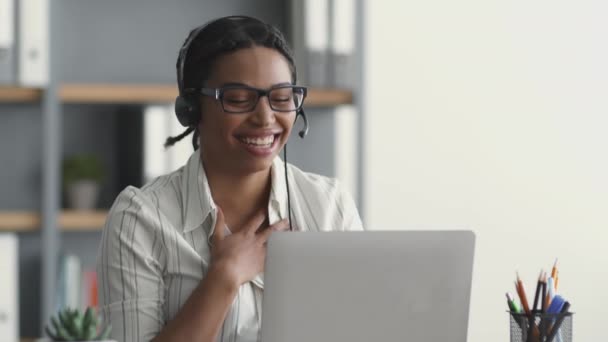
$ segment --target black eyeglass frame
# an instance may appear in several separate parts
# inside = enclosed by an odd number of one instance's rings
[[[246,85],[240,86],[228,86],[217,88],[209,88],[205,87],[201,88],[192,88],[186,89],[187,92],[192,93],[197,93],[202,95],[211,97],[220,102],[221,105],[224,112],[234,114],[241,114],[253,111],[258,104],[261,97],[266,97],[271,109],[278,112],[289,112],[298,111],[303,107],[304,101],[307,95],[307,87],[296,85],[283,85],[272,87],[268,89],[263,89],[247,86]],[[235,111],[233,110],[227,110],[224,105],[223,95],[225,91],[232,89],[244,89],[254,91],[258,97],[251,107],[244,110]],[[291,88],[293,92],[302,92],[302,99],[300,104],[294,109],[284,110],[286,109],[278,109],[274,107],[268,95],[273,91],[279,89],[284,89],[287,88]]]

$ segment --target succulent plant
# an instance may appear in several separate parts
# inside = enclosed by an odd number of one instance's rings
[[[98,319],[93,309],[90,306],[83,315],[79,310],[73,310],[68,308],[63,310],[58,313],[57,317],[51,317],[51,322],[52,328],[47,324],[45,331],[53,341],[98,341],[106,339],[110,332],[110,326],[106,326],[101,332],[98,332]]]

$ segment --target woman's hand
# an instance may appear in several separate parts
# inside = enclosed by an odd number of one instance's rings
[[[238,287],[243,284],[254,279],[255,276],[263,271],[266,254],[266,243],[272,232],[277,231],[282,231],[288,229],[288,220],[283,220],[267,227],[261,227],[265,220],[265,212],[262,211],[256,215],[238,232],[225,237],[225,224],[223,212],[218,207],[218,217],[212,238],[211,261],[211,268],[220,272],[224,277],[228,285]]]

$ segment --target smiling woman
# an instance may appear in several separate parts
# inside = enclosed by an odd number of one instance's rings
[[[238,16],[221,18],[193,30],[182,47],[176,64],[179,92],[175,109],[179,122],[188,128],[182,134],[167,139],[166,146],[170,146],[192,133],[194,151],[185,165],[176,171],[154,179],[140,189],[128,186],[116,199],[104,228],[98,259],[98,273],[102,315],[112,326],[113,338],[120,341],[259,341],[262,296],[264,285],[263,270],[266,253],[265,243],[273,232],[287,230],[310,231],[361,230],[361,222],[353,200],[335,179],[305,172],[279,158],[298,116],[306,120],[303,110],[307,89],[297,85],[295,64],[290,50],[281,32],[275,28],[254,18]],[[299,135],[305,136],[306,128]]]

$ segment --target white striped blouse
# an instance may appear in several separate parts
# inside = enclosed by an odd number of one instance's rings
[[[216,219],[216,209],[198,151],[192,154],[185,166],[174,172],[155,179],[141,188],[128,187],[120,193],[111,209],[102,234],[97,263],[97,271],[102,318],[112,325],[112,338],[120,342],[149,341],[174,317],[206,274],[210,260],[210,238]],[[362,226],[355,204],[350,196],[335,179],[304,172],[288,163],[292,218],[295,231],[361,230]],[[264,285],[262,273],[252,281],[241,286],[218,334],[217,342],[248,342],[259,341],[261,318],[261,303]],[[268,205],[269,223],[275,223],[287,217],[287,195],[282,161],[277,156],[271,168],[271,192]]]

